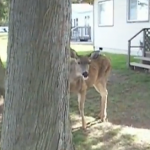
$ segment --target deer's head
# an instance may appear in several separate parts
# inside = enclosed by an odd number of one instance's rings
[[[89,67],[92,60],[93,59],[97,59],[99,55],[99,52],[101,51],[94,51],[91,53],[87,55],[82,56],[77,54],[77,52],[75,50],[71,49],[71,57],[76,59],[77,61],[78,66],[80,69],[81,73],[85,79],[86,78],[87,78],[89,74]]]

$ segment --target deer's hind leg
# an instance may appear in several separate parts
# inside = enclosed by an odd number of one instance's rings
[[[94,86],[97,92],[100,94],[101,98],[101,103],[100,118],[103,123],[106,119],[107,117],[107,102],[108,92],[106,86],[106,82],[105,81],[101,81],[97,83],[94,85]]]

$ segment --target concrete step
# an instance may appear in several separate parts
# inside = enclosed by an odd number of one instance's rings
[[[134,67],[138,67],[148,69],[150,69],[150,65],[143,64],[135,62],[131,62],[130,65]]]
[[[138,59],[146,61],[150,61],[150,58],[148,57],[135,57],[133,58]]]

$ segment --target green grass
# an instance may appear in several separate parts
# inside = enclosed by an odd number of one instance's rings
[[[116,69],[123,69],[127,68],[126,62],[127,60],[127,56],[122,54],[117,54],[119,55],[108,53],[104,53],[102,50],[102,54],[104,54],[110,58],[112,63],[113,68]],[[3,62],[5,62],[5,66],[6,65],[7,57],[7,52],[6,54],[7,48],[7,34],[3,33],[5,34],[0,34],[0,56]],[[75,49],[78,53],[80,55],[84,55],[88,54],[93,51],[93,46],[89,45],[71,45],[71,47]],[[131,60],[133,60],[133,57],[131,57]],[[136,61],[135,59],[134,61]]]
[[[5,34],[0,34],[0,56],[3,62],[6,62],[7,58],[7,52],[6,54],[7,48],[7,34],[3,33]]]
[[[88,127],[87,132],[84,132],[81,128],[81,118],[79,117],[77,99],[77,95],[71,95],[70,104],[70,110],[73,132],[73,141],[75,144],[77,150],[150,150],[150,114],[150,108],[149,110],[150,102],[150,91],[149,93],[150,85],[150,75],[145,73],[140,72],[136,72],[128,69],[126,64],[127,56],[107,53],[101,52],[111,59],[112,68],[113,68],[108,84],[108,93],[109,91],[108,99],[108,110],[107,108],[109,122],[105,123],[100,123],[95,120],[100,110],[100,95],[92,88],[88,90],[85,105],[85,111],[86,121],[91,123],[91,126]],[[3,61],[7,61],[6,60],[7,35],[2,35],[4,36],[0,36],[0,55]],[[84,55],[89,53],[93,50],[92,46],[78,45],[71,45],[80,55]],[[133,56],[131,59],[133,60]]]
[[[122,54],[113,54],[101,52],[111,59],[112,68],[113,68],[108,85],[108,90],[109,94],[108,99],[108,110],[107,108],[109,123],[97,123],[94,119],[98,116],[100,109],[100,95],[92,88],[88,91],[86,99],[85,107],[85,111],[86,121],[91,123],[92,125],[88,128],[86,133],[80,129],[81,125],[81,119],[79,115],[77,103],[77,96],[73,95],[71,97],[70,103],[72,123],[73,129],[73,139],[77,150],[150,150],[150,125],[150,108],[149,110],[150,103],[150,99],[149,101],[150,94],[149,90],[150,86],[150,75],[143,72],[137,72],[131,70],[127,68],[127,56]],[[90,53],[93,49],[86,51],[85,49],[79,48],[77,51],[79,55],[85,55]],[[132,61],[137,61],[132,56],[131,58]]]
[[[127,55],[121,54],[116,54],[108,53],[101,51],[102,54],[108,56],[106,57],[110,58],[113,69],[126,70],[127,68]],[[75,49],[79,55],[85,55],[89,54],[94,50],[91,48],[92,47],[88,45],[84,46],[84,50],[83,48],[83,44],[82,46],[78,45],[78,47],[73,45],[70,46]],[[133,56],[131,56],[131,61],[138,62],[138,61],[136,58],[135,60]]]

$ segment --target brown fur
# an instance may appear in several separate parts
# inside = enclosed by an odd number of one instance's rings
[[[101,121],[105,121],[107,116],[107,98],[108,94],[107,87],[107,82],[111,69],[111,63],[109,59],[105,56],[101,55],[99,55],[99,52],[94,52],[89,55],[85,56],[78,56],[76,52],[72,49],[71,50],[71,57],[75,58],[79,64],[75,63],[80,67],[80,63],[87,63],[89,69],[88,70],[88,78],[86,79],[85,80],[82,76],[82,72],[80,72],[80,77],[76,77],[73,84],[71,82],[70,90],[71,92],[79,94],[78,95],[78,105],[82,120],[82,126],[85,130],[86,126],[86,123],[84,115],[84,104],[86,97],[86,92],[89,88],[94,86],[94,87],[101,97],[101,101],[100,116]],[[89,63],[90,61],[90,65]]]
[[[81,90],[86,87],[83,86],[86,86],[85,82],[83,77],[79,66],[76,59],[72,58],[70,60],[70,74],[69,78],[70,84],[70,92],[73,93],[77,93],[81,91],[83,91]]]

